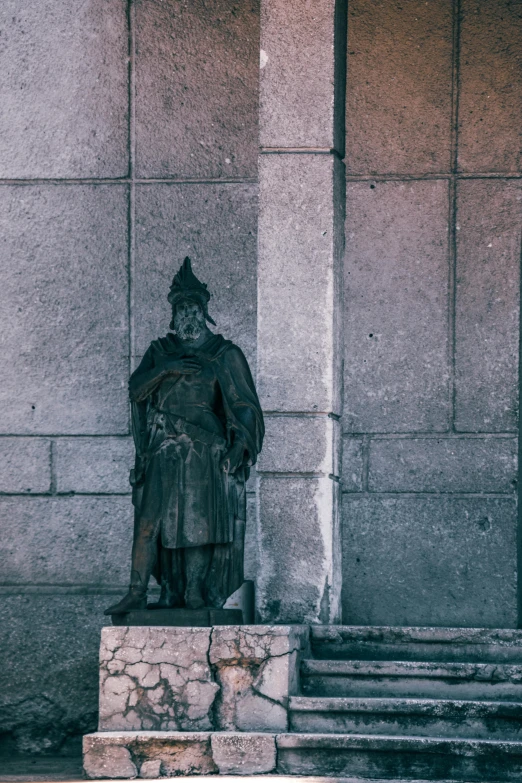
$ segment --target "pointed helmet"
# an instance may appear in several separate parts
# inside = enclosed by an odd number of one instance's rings
[[[208,304],[211,295],[207,289],[207,285],[199,281],[192,271],[190,258],[187,256],[174,278],[168,296],[168,300],[174,309],[177,303],[183,299],[190,299],[196,301],[202,308],[206,320],[215,326],[215,323],[208,313]]]

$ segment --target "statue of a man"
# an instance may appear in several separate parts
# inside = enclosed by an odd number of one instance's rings
[[[263,417],[247,360],[236,345],[209,330],[205,321],[215,324],[207,310],[210,293],[192,272],[190,259],[186,258],[173,281],[168,298],[172,308],[171,328],[176,332],[152,342],[129,382],[136,461],[131,476],[135,517],[130,590],[119,603],[107,609],[106,614],[116,614],[146,608],[149,578],[153,573],[161,587],[159,606],[196,609],[205,606],[222,608],[227,598],[243,583],[243,554],[246,508],[245,482],[261,448],[264,432]]]

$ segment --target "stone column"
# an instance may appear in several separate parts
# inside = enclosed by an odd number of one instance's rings
[[[267,436],[259,467],[258,507],[260,564],[257,586],[257,615],[261,622],[324,623],[338,622],[341,573],[339,527],[339,469],[341,394],[341,316],[344,197],[343,135],[346,14],[345,3],[325,0],[320,3],[289,3],[285,0],[261,0],[261,24],[260,153],[259,160],[260,196],[258,275],[258,388],[266,418]]]

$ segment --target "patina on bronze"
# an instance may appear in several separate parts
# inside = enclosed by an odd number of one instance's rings
[[[188,256],[173,280],[168,299],[172,306],[171,328],[176,331],[152,342],[141,363],[130,379],[129,388],[132,407],[132,428],[136,451],[135,467],[131,474],[135,515],[130,588],[126,596],[117,604],[106,610],[105,614],[118,615],[147,608],[147,591],[150,575],[154,575],[162,589],[157,608],[185,608],[195,610],[205,607],[222,608],[227,598],[243,584],[243,559],[246,507],[245,482],[261,448],[264,432],[263,418],[249,366],[241,350],[230,341],[210,331],[206,322],[214,323],[208,313],[209,291],[193,274]]]

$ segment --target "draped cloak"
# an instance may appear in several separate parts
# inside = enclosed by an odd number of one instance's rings
[[[136,524],[143,519],[153,522],[157,537],[157,556],[154,575],[174,604],[181,605],[184,589],[184,570],[182,552],[185,547],[213,544],[213,554],[206,581],[207,596],[212,605],[220,605],[243,583],[243,555],[246,512],[245,482],[261,448],[264,432],[263,417],[248,364],[240,349],[220,335],[212,335],[198,348],[188,348],[172,333],[151,343],[135,375],[164,364],[165,360],[193,356],[202,366],[198,373],[183,375],[170,374],[159,380],[146,399],[132,402],[132,428],[136,452],[135,468],[131,473]],[[239,440],[243,448],[243,460],[233,476],[219,468],[219,464],[226,450]]]

